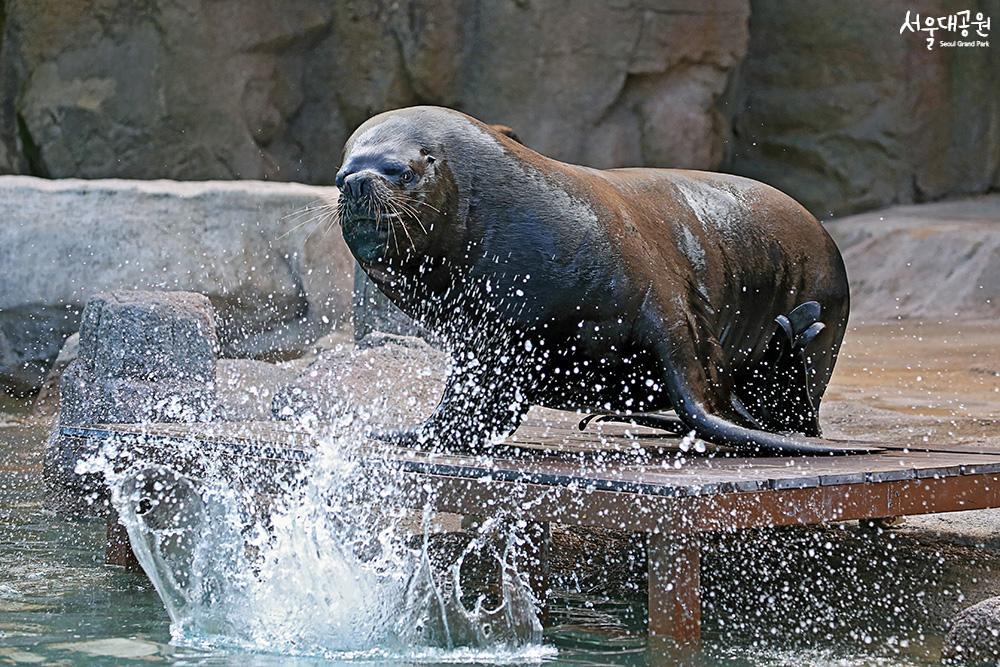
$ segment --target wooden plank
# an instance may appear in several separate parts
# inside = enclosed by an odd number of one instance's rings
[[[961,466],[963,476],[964,475],[989,474],[996,473],[1000,473],[1000,463],[994,462],[987,460],[982,460],[974,462],[970,461]]]
[[[982,465],[1000,463],[1000,457],[978,455],[965,456],[937,453],[902,454],[897,452],[849,457],[718,459],[709,458],[687,459],[680,469],[672,468],[669,460],[653,464],[620,463],[613,459],[607,462],[571,461],[546,455],[526,455],[515,458],[457,456],[410,450],[395,450],[380,444],[373,444],[372,453],[399,463],[405,470],[444,476],[485,478],[514,483],[530,483],[554,486],[579,486],[585,489],[618,491],[646,495],[691,496],[828,486],[844,483],[884,482],[917,478],[921,476],[956,476]],[[176,456],[195,459],[207,449],[216,449],[214,456],[253,459],[302,465],[311,458],[312,447],[302,434],[282,433],[283,444],[255,441],[245,433],[267,434],[267,430],[246,429],[240,437],[220,436],[204,426],[193,432],[172,425],[168,427],[126,428],[119,426],[100,428],[64,428],[63,433],[83,437],[131,437],[136,439],[131,446],[141,449],[153,458],[167,456],[169,447],[177,448]],[[169,432],[169,441],[159,439]]]
[[[648,600],[648,632],[651,638],[667,637],[680,644],[699,643],[701,638],[700,565],[700,548],[696,537],[690,536],[678,538],[664,532],[654,532],[649,535],[647,540]]]
[[[105,557],[106,564],[125,568],[134,571],[141,571],[141,567],[131,548],[127,531],[120,521],[116,511],[111,509],[107,518]]]
[[[424,498],[433,500],[436,510],[474,514],[481,507],[511,508],[531,520],[632,530],[637,532],[659,530],[676,533],[716,532],[776,526],[821,524],[842,521],[1000,507],[1000,474],[959,476],[938,479],[910,480],[740,493],[695,497],[656,496],[597,490],[586,492],[579,489],[543,486],[527,483],[516,485],[516,492],[507,484],[449,477],[420,476],[421,481],[434,489]]]

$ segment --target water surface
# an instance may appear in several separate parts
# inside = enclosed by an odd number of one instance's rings
[[[943,628],[953,612],[986,595],[1000,583],[997,560],[984,552],[951,546],[928,546],[888,535],[872,535],[852,527],[755,533],[711,541],[703,561],[706,642],[699,654],[647,646],[644,637],[644,582],[627,539],[612,539],[602,548],[599,536],[561,536],[553,562],[555,593],[537,660],[559,664],[899,665],[937,664]],[[71,520],[43,509],[41,466],[46,427],[11,424],[0,427],[0,662],[14,664],[332,664],[316,658],[297,658],[234,650],[172,646],[168,615],[145,575],[103,565],[105,526],[102,520]],[[509,655],[455,650],[412,659],[427,664],[510,663]]]

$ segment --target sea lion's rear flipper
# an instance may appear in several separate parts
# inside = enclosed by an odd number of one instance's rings
[[[815,388],[817,371],[809,351],[810,345],[826,326],[820,319],[823,310],[817,301],[807,301],[786,314],[775,317],[775,328],[762,356],[745,376],[736,382],[732,397],[734,402],[740,401],[746,412],[754,417],[754,425],[772,431],[793,431],[816,437],[820,436],[819,417],[819,396]]]
[[[673,407],[682,423],[700,438],[721,445],[729,446],[750,454],[787,455],[825,455],[858,453],[871,450],[845,448],[808,441],[804,438],[754,429],[737,423],[739,416],[732,406],[731,388],[725,384],[725,375],[721,373],[705,350],[716,347],[704,330],[696,330],[699,322],[687,312],[675,312],[662,315],[651,310],[643,316],[644,332],[660,359],[664,372],[663,382]]]

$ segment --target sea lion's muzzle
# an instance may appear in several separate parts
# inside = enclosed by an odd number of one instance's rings
[[[345,174],[343,170],[337,175],[337,185],[347,199],[355,201],[363,199],[371,195],[374,187],[375,179],[380,177],[370,169],[364,169],[359,171]]]

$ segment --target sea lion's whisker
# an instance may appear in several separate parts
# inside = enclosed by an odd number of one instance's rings
[[[324,232],[324,235],[328,233],[336,226],[341,223],[341,220],[339,210],[331,215],[329,224]]]
[[[280,220],[294,219],[295,218],[313,211],[322,210],[330,207],[330,204],[318,204],[299,209],[281,217]]]
[[[319,219],[321,219],[330,214],[330,212],[323,210],[315,214],[296,224],[290,229],[276,237],[276,240],[282,240],[297,230],[310,223]],[[335,209],[334,213],[336,213]]]
[[[402,213],[403,211],[418,224],[424,234],[427,234],[427,230],[420,219],[418,211],[411,206],[408,202],[401,198],[393,197],[392,200]]]
[[[422,199],[411,195],[407,195],[403,193],[399,193],[398,197],[412,205],[416,204],[417,205],[425,206],[436,212],[440,214],[441,212],[439,209],[428,203]]]
[[[289,231],[293,231],[303,224],[303,217],[306,224],[318,214],[322,214],[336,207],[325,205],[319,206],[313,207],[307,210],[304,209],[295,213],[295,217],[289,217],[287,221],[296,223],[295,226]]]
[[[391,197],[385,201],[392,210],[394,215],[398,218],[399,224],[410,243],[414,252],[416,252],[416,246],[414,241],[404,222],[402,213],[398,206],[399,202],[394,201]]]
[[[305,211],[309,211],[324,205],[321,199],[315,199],[309,202],[308,202],[301,208],[295,210],[279,218],[281,220],[298,215]]]
[[[440,210],[426,202],[426,201],[415,199],[414,201],[419,204],[427,207],[440,214]]]
[[[331,209],[324,211],[310,220],[315,222],[315,223],[306,236],[303,242],[307,242],[318,229],[323,228],[330,219],[338,215],[338,209]]]
[[[330,210],[339,210],[339,203],[328,200],[318,199],[310,202],[304,207],[283,216],[278,220],[282,222],[287,221],[291,222],[298,221],[290,229],[276,237],[276,240],[281,240],[302,227],[316,220],[324,215]]]
[[[396,195],[391,196],[391,200],[401,208],[415,215],[418,213],[417,209],[413,207],[409,200],[403,196]]]

